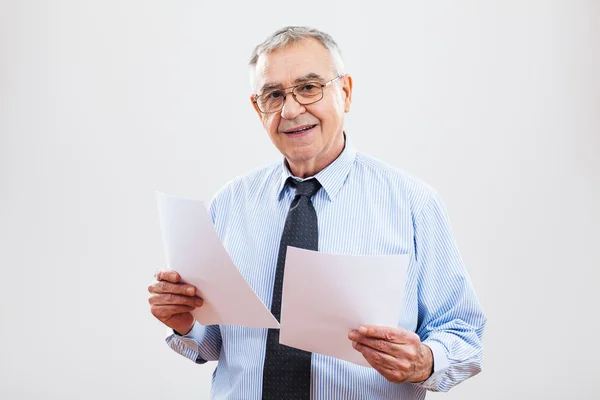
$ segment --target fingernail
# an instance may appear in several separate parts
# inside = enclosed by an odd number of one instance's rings
[[[198,297],[195,301],[196,308],[197,307],[201,307],[203,304],[203,300],[199,298]]]
[[[357,343],[353,341],[352,343],[352,347],[356,349]]]
[[[357,338],[357,333],[356,335],[355,331],[351,331],[349,334],[349,339],[353,340]]]
[[[195,289],[193,287],[189,287],[186,289],[186,293],[189,295],[194,295],[195,293]]]
[[[366,334],[367,332],[367,328],[363,326],[361,326],[358,331],[362,334]]]

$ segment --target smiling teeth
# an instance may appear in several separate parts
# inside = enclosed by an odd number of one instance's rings
[[[302,129],[290,132],[290,133],[294,133],[301,132],[311,129],[312,129],[313,126],[308,126],[310,127],[302,128]]]

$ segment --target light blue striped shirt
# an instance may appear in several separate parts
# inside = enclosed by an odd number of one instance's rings
[[[355,150],[347,137],[345,149],[335,161],[315,176],[323,186],[312,199],[318,218],[319,251],[338,254],[369,255],[410,254],[403,313],[398,326],[418,334],[423,342],[431,348],[434,356],[434,373],[427,381],[417,384],[397,384],[389,382],[375,370],[323,355],[312,353],[311,399],[424,399],[426,390],[445,391],[480,371],[482,364],[482,335],[486,320],[480,307],[452,235],[450,224],[442,201],[438,193],[420,180]],[[280,240],[286,217],[295,189],[284,184],[290,173],[283,161],[232,180],[219,191],[211,203],[209,210],[218,235],[239,270],[266,306],[270,308]],[[196,323],[188,335],[180,336],[169,330],[166,341],[172,349],[199,364],[212,360],[219,360],[213,375],[211,396],[215,399],[260,399],[267,330],[234,326],[203,326]]]

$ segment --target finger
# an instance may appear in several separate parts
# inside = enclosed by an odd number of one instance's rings
[[[181,278],[179,274],[175,271],[170,270],[166,270],[162,269],[164,270],[159,270],[159,271],[156,277],[158,281],[167,281],[173,283],[177,283],[179,282]]]
[[[395,371],[367,360],[371,366],[383,376],[388,382],[393,383],[400,384],[408,382],[408,375],[400,373],[397,371]]]
[[[420,341],[419,336],[412,332],[409,332],[401,328],[396,327],[376,326],[361,326],[358,330],[359,333],[367,337],[378,339],[382,339],[393,343],[404,344],[414,343]]]
[[[353,342],[353,347],[363,355],[367,361],[371,362],[378,365],[392,370],[396,363],[396,359],[392,356],[386,353],[381,352],[370,347],[359,343]]]
[[[381,365],[377,363],[373,360],[365,356],[365,360],[377,371],[385,378],[390,382],[394,382],[394,377],[395,379],[394,373],[391,369]]]
[[[201,298],[194,296],[186,296],[171,294],[159,294],[153,293],[149,298],[149,303],[159,305],[187,305],[193,307],[200,307],[203,305],[203,301]]]
[[[175,283],[171,283],[166,281],[154,281],[150,286],[149,284],[148,291],[151,293],[155,293],[162,294],[169,293],[183,295],[191,296],[195,296],[196,292],[196,288],[192,285]]]
[[[407,361],[399,360],[389,355],[360,344],[356,344],[355,350],[356,349],[361,352],[369,364],[384,376],[390,382],[402,383],[406,381],[409,375],[411,365]]]
[[[369,362],[370,365],[389,382],[392,383],[404,383],[404,380],[400,379],[399,381],[394,373],[394,372],[389,369]]]
[[[171,318],[173,315],[190,312],[195,308],[185,305],[154,305],[151,307],[151,311],[154,316],[161,320],[165,320]]]
[[[396,343],[381,339],[376,339],[359,334],[350,335],[352,340],[358,343],[384,353],[397,357],[402,353],[402,345]]]

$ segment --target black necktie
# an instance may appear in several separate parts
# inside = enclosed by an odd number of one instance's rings
[[[279,344],[279,329],[268,329],[265,359],[263,374],[263,400],[276,400],[287,399],[291,400],[310,399],[311,353]],[[272,301],[271,312],[280,321],[282,287],[287,246],[302,248],[312,250],[318,250],[318,229],[317,216],[310,198],[321,188],[321,184],[314,178],[300,183],[289,177],[287,183],[296,187],[296,194],[291,204],[286,220],[280,244]]]

